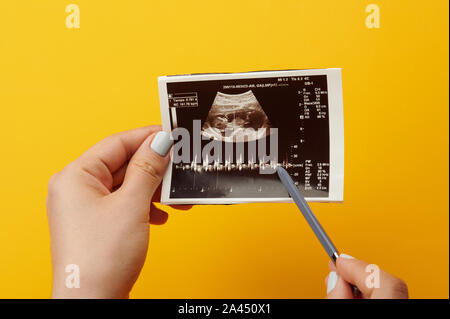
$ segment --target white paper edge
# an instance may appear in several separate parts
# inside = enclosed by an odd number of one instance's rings
[[[241,78],[287,77],[292,76],[317,75],[327,75],[327,87],[329,103],[330,153],[330,168],[329,193],[328,197],[306,197],[305,199],[310,202],[343,202],[344,156],[344,134],[343,111],[342,81],[340,68],[331,68],[329,69],[291,70],[285,71],[269,71],[223,74],[204,74],[169,76],[164,76],[158,77],[158,83],[161,115],[163,130],[170,133],[171,129],[170,124],[170,118],[167,91],[167,83],[172,82],[178,82],[212,80],[223,80]],[[175,198],[169,198],[172,172],[172,160],[163,178],[161,194],[161,204],[225,204],[278,202],[279,203],[291,203],[294,201],[290,198]]]

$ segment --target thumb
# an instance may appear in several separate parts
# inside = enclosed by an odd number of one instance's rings
[[[144,203],[150,207],[151,200],[163,177],[169,163],[170,159],[169,151],[173,143],[168,132],[160,131],[149,136],[141,145],[129,162],[125,175],[124,181],[121,187],[121,192],[125,193],[128,198],[132,198],[139,203]]]
[[[352,289],[349,284],[340,277],[335,271],[331,271],[329,275],[328,275],[326,279],[327,291],[327,299],[353,299]]]

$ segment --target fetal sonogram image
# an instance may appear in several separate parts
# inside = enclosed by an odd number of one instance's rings
[[[226,94],[221,92],[217,92],[213,103],[202,128],[202,133],[205,137],[212,138],[216,140],[230,142],[238,140],[243,141],[252,141],[263,137],[269,135],[271,126],[269,119],[260,104],[251,90],[240,94]]]

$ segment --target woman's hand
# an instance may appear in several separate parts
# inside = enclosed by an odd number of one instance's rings
[[[144,263],[148,247],[149,233],[149,223],[162,224],[166,221],[168,214],[152,205],[152,199],[159,200],[159,186],[169,162],[168,152],[172,144],[168,134],[160,131],[160,126],[151,126],[116,134],[101,141],[52,177],[50,181],[47,202],[47,210],[50,230],[53,271],[53,298],[126,298],[138,276]],[[79,273],[79,288],[72,288],[66,282],[74,266]]]
[[[376,265],[367,263],[344,254],[341,254],[336,263],[336,267],[330,260],[329,264],[331,272],[326,278],[327,290],[327,298],[332,299],[362,299],[391,299],[408,298],[408,290],[407,286],[402,280],[391,275],[380,269]],[[354,297],[351,285],[356,286],[360,292],[360,296]]]

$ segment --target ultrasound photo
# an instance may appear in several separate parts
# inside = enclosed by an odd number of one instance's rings
[[[285,168],[308,201],[343,201],[343,111],[341,73],[339,69],[272,71],[225,74],[208,74],[159,77],[161,111],[164,131],[171,132],[175,143],[171,158],[172,162],[163,180],[161,199],[162,204],[226,204],[252,202],[291,202],[290,197],[276,174],[276,167],[281,166]]]

